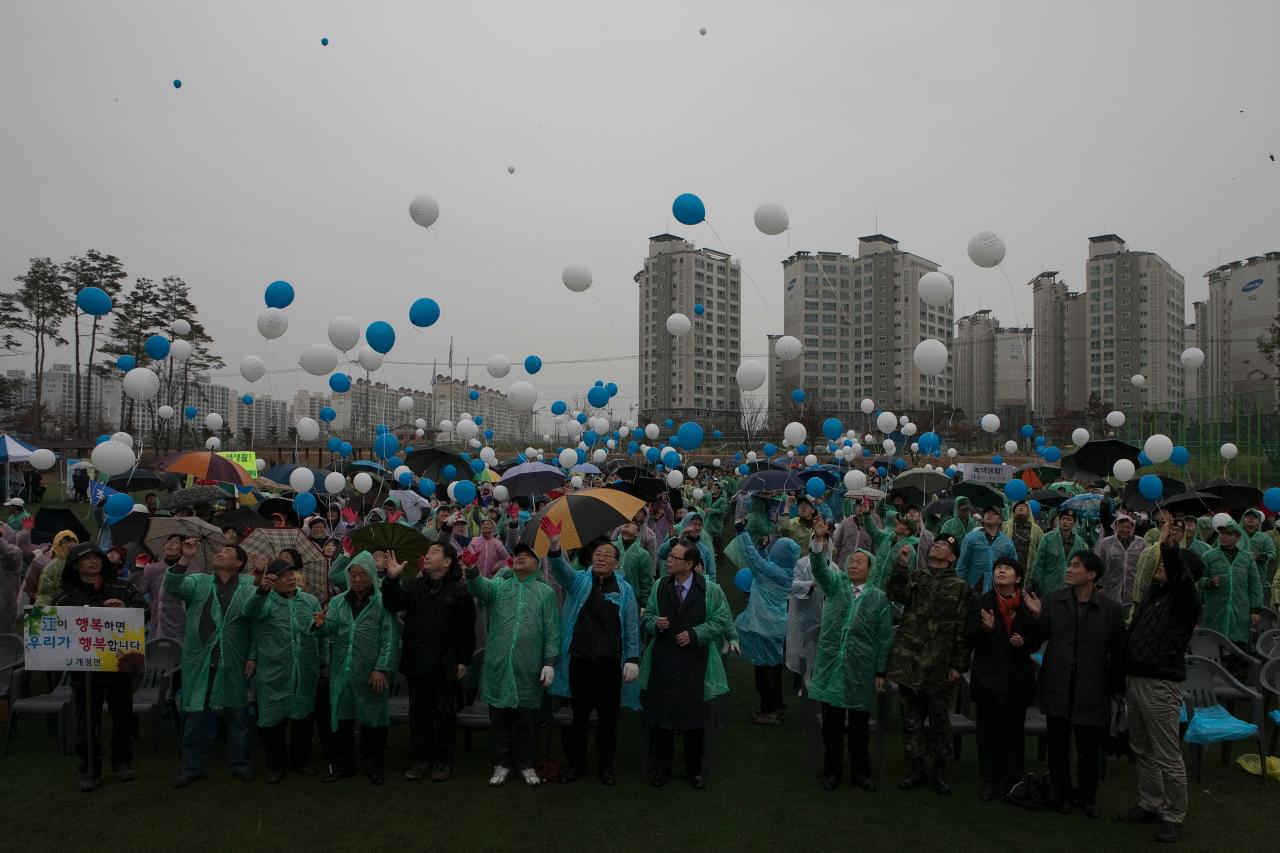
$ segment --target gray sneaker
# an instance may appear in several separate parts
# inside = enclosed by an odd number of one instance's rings
[[[427,775],[430,765],[424,762],[415,762],[405,774],[406,781],[421,781]]]

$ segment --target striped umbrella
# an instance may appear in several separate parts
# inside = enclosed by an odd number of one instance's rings
[[[563,550],[572,550],[598,537],[610,534],[614,528],[630,520],[646,503],[642,500],[617,489],[597,488],[567,494],[549,503],[526,523],[521,535],[521,541],[530,546],[541,556],[545,556],[550,544],[540,528],[541,519],[546,517],[561,526],[560,543]]]
[[[241,486],[250,486],[252,481],[243,467],[215,453],[207,452],[193,452],[180,455],[168,463],[166,472],[188,474],[198,479],[237,484]]]

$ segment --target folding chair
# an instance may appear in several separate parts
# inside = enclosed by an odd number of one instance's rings
[[[1208,659],[1222,665],[1232,658],[1247,667],[1247,679],[1250,684],[1256,684],[1260,663],[1254,656],[1220,633],[1211,629],[1200,627],[1195,630],[1188,645],[1189,655]],[[1218,685],[1218,695],[1224,700],[1248,699],[1250,694],[1237,692],[1233,687],[1224,682]]]
[[[1264,662],[1271,659],[1280,657],[1280,629],[1271,629],[1260,634],[1255,644],[1255,650],[1257,654]]]
[[[1259,688],[1266,694],[1280,699],[1280,657],[1274,657],[1265,662],[1262,667],[1259,676]],[[1277,737],[1280,733],[1280,707],[1271,710],[1263,720],[1270,726],[1267,755],[1275,753]]]
[[[1186,679],[1183,690],[1189,726],[1194,720],[1196,711],[1220,705],[1220,685],[1224,684],[1250,702],[1255,732],[1247,737],[1256,737],[1259,757],[1267,755],[1263,750],[1264,702],[1261,694],[1243,684],[1226,670],[1221,664],[1211,659],[1190,655],[1186,659]],[[1204,746],[1191,743],[1193,749],[1195,782],[1201,782]],[[1222,764],[1229,764],[1231,753],[1231,741],[1222,741]],[[1265,769],[1262,775],[1262,784],[1266,783]]]
[[[53,689],[47,693],[28,696],[24,695],[22,673],[21,667],[11,670],[9,721],[6,732],[3,754],[7,757],[10,740],[17,727],[17,718],[22,715],[55,715],[60,750],[63,755],[69,754],[70,750],[72,710],[71,704],[72,692],[68,675],[64,673]]]
[[[154,640],[146,644],[145,653],[146,668],[142,679],[134,693],[132,703],[134,716],[149,716],[151,723],[151,751],[154,755],[159,753],[159,732],[162,719],[170,704],[168,693],[174,669],[180,664],[180,646],[172,640]]]

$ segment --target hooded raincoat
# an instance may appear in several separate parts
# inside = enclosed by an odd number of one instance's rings
[[[560,633],[556,591],[534,571],[521,581],[514,573],[501,572],[492,579],[484,578],[474,568],[466,571],[469,590],[476,601],[487,609],[488,620],[480,696],[489,706],[497,708],[541,708],[544,690],[539,680],[542,667],[557,665],[560,646]]]
[[[810,563],[816,581],[826,596],[816,654],[807,695],[832,706],[871,712],[876,701],[874,678],[885,675],[893,636],[891,608],[887,594],[867,582],[860,593],[855,599],[852,585],[847,576],[831,567],[823,553],[812,553]]]
[[[575,627],[582,608],[592,591],[592,572],[588,569],[575,569],[559,554],[549,557],[548,561],[553,575],[566,592],[560,634],[559,659],[555,668],[555,677],[550,690],[552,695],[569,698],[571,694],[569,677],[570,651]],[[620,670],[625,661],[638,661],[640,657],[639,612],[633,589],[619,570],[614,572],[618,586],[618,593],[608,593],[605,598],[619,608],[621,643],[621,656],[617,663]],[[640,707],[639,684],[625,682],[621,686],[620,705],[637,711]]]
[[[165,573],[164,593],[186,604],[186,621],[182,655],[182,675],[181,708],[184,712],[199,712],[205,709],[244,708],[248,706],[247,678],[244,671],[252,640],[251,620],[243,611],[256,591],[251,576],[243,573],[231,579],[237,586],[225,612],[218,602],[216,574],[188,574],[183,566],[176,564]],[[206,608],[213,620],[214,631],[203,639],[201,626]],[[216,667],[212,666],[214,650],[218,651]]]
[[[794,574],[794,568],[800,554],[800,547],[793,539],[783,538],[773,543],[767,560],[756,549],[749,534],[743,532],[738,535],[752,578],[751,596],[746,608],[735,620],[744,657],[755,666],[771,666],[783,663],[783,642],[786,634],[787,614],[787,602]]]
[[[954,503],[952,516],[941,527],[940,534],[949,534],[961,541],[966,534],[980,526],[979,519],[972,513],[972,505],[969,499],[964,497],[957,497]],[[960,517],[960,509],[962,505],[970,508],[970,513],[967,520]]]
[[[244,607],[245,617],[253,621],[256,668],[255,678],[259,727],[272,727],[288,719],[304,719],[314,711],[320,661],[319,640],[310,630],[313,615],[322,608],[317,598],[299,589],[286,598],[273,590],[266,594],[254,593]]]
[[[1205,567],[1204,575],[1198,584],[1203,606],[1200,624],[1219,632],[1236,643],[1247,643],[1251,625],[1250,615],[1262,607],[1262,590],[1257,563],[1252,552],[1246,547],[1242,538],[1233,558],[1218,545],[1202,556]],[[1218,585],[1214,586],[1214,578],[1220,579]]]
[[[988,539],[985,529],[980,527],[965,535],[961,543],[961,553],[955,565],[955,573],[963,578],[977,591],[981,592],[991,588],[994,562],[999,558],[1005,556],[1018,560],[1014,544],[1002,531],[998,531],[993,539]]]
[[[1031,562],[1024,585],[1026,589],[1036,592],[1040,596],[1045,596],[1065,586],[1065,571],[1070,558],[1078,552],[1090,550],[1090,546],[1077,528],[1073,529],[1071,542],[1069,546],[1065,544],[1060,530],[1056,527],[1040,538],[1035,559]]]
[[[652,557],[638,536],[628,547],[619,535],[613,542],[622,555],[619,564],[619,570],[628,583],[632,586],[637,602],[647,602],[654,580]]]

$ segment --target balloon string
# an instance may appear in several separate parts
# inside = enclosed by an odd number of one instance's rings
[[[1018,329],[1022,329],[1017,307],[1016,292],[1011,280],[1004,268],[1001,262],[997,267],[1005,279],[1010,291],[1011,299],[1011,307],[1014,315],[1015,325]],[[1024,362],[1024,369],[1030,370],[1030,364],[1026,347],[1026,336],[1019,331],[1018,338],[1021,346]],[[1031,400],[1027,399],[1028,410],[1030,410]]]

